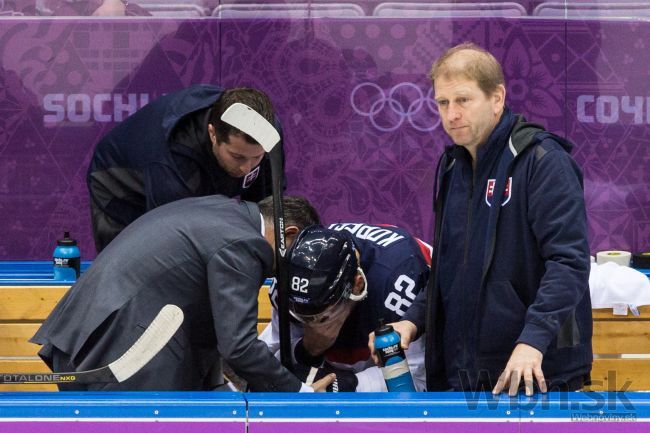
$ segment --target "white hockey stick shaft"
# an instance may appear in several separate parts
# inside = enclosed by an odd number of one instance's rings
[[[141,369],[166,345],[182,324],[184,317],[182,310],[177,306],[169,304],[164,306],[144,332],[136,341],[120,358],[106,366],[86,371],[47,373],[0,373],[0,384],[36,384],[107,383],[123,382],[131,377]]]
[[[184,317],[182,310],[176,305],[169,304],[164,306],[149,326],[133,345],[119,358],[108,365],[109,368],[119,383],[129,378],[143,367],[166,345],[182,324]]]

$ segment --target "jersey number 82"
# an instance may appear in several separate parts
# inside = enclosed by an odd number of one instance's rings
[[[385,299],[384,306],[389,310],[395,312],[398,316],[402,317],[411,305],[416,296],[413,290],[415,289],[415,281],[406,275],[400,275],[395,282],[393,289]]]

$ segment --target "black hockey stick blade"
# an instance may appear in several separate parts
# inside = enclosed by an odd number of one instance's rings
[[[286,246],[284,230],[284,215],[282,201],[283,170],[282,165],[282,146],[276,146],[280,141],[280,136],[274,126],[261,115],[250,107],[241,103],[235,103],[226,109],[221,118],[225,122],[237,128],[257,141],[269,155],[269,161],[271,166],[274,222],[276,275],[277,275],[280,354],[282,364],[292,371],[289,315],[288,304],[288,288],[286,282],[287,269],[284,262],[286,253]]]
[[[54,384],[75,383],[79,384],[96,383],[120,383],[130,378],[149,362],[169,341],[181,325],[184,317],[182,311],[178,306],[169,304],[164,306],[144,332],[132,346],[119,358],[108,365],[94,370],[74,372],[48,373],[0,373],[0,384]]]

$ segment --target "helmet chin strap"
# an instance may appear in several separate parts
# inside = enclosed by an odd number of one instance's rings
[[[368,285],[366,277],[364,272],[361,267],[358,267],[357,270],[360,274],[363,280],[363,292],[358,295],[356,295],[351,292],[349,295],[348,299],[349,299],[354,302],[358,302],[363,300],[367,297],[368,293],[367,289]]]

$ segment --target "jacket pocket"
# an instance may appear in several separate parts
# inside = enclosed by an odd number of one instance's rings
[[[479,354],[488,355],[509,355],[514,348],[516,341],[523,329],[527,307],[524,305],[509,281],[495,281],[487,284],[482,303],[478,334],[478,342]]]

